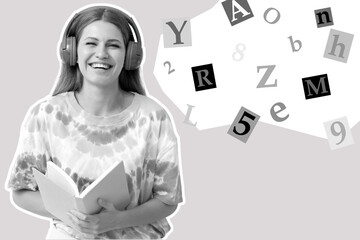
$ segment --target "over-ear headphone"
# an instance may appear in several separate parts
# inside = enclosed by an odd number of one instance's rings
[[[76,66],[77,58],[77,51],[76,40],[75,36],[69,36],[69,30],[72,26],[76,18],[85,13],[91,11],[95,9],[101,9],[115,11],[124,16],[128,23],[135,33],[137,42],[133,41],[129,41],[126,49],[126,53],[124,65],[125,70],[134,70],[140,67],[141,61],[142,61],[143,53],[140,34],[138,29],[135,23],[132,18],[123,12],[118,9],[112,7],[106,6],[94,6],[85,9],[75,14],[68,24],[64,32],[63,38],[60,47],[60,55],[63,62],[72,66]]]

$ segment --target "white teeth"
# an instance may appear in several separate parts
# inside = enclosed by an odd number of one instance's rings
[[[107,70],[108,69],[111,67],[110,65],[101,63],[93,63],[89,65],[94,68],[102,68]]]

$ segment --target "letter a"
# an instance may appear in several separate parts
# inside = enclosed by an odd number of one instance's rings
[[[241,14],[242,12],[242,17],[244,17],[250,14],[250,13],[245,10],[239,3],[234,0],[232,0],[232,8],[233,12],[232,17],[232,22],[237,20],[236,16],[235,15],[240,12]],[[237,11],[235,10],[238,9]]]
[[[232,26],[233,26],[250,18],[254,16],[248,3],[247,0],[227,0],[223,2],[222,3],[223,7],[225,11],[231,25]]]

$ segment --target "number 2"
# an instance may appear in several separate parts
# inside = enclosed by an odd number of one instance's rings
[[[165,61],[167,62],[164,62],[164,68],[167,64],[169,69],[168,70],[168,74],[170,74],[175,71],[175,69],[171,69],[171,63],[169,61]]]

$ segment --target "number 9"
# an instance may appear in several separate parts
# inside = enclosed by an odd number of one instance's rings
[[[331,132],[335,137],[336,135],[336,137],[341,135],[341,139],[340,142],[336,143],[336,145],[337,145],[341,144],[344,140],[346,136],[346,132],[345,127],[343,123],[339,121],[336,121],[332,123],[331,128]],[[340,129],[340,131],[336,131],[335,126],[336,125],[338,125]]]

